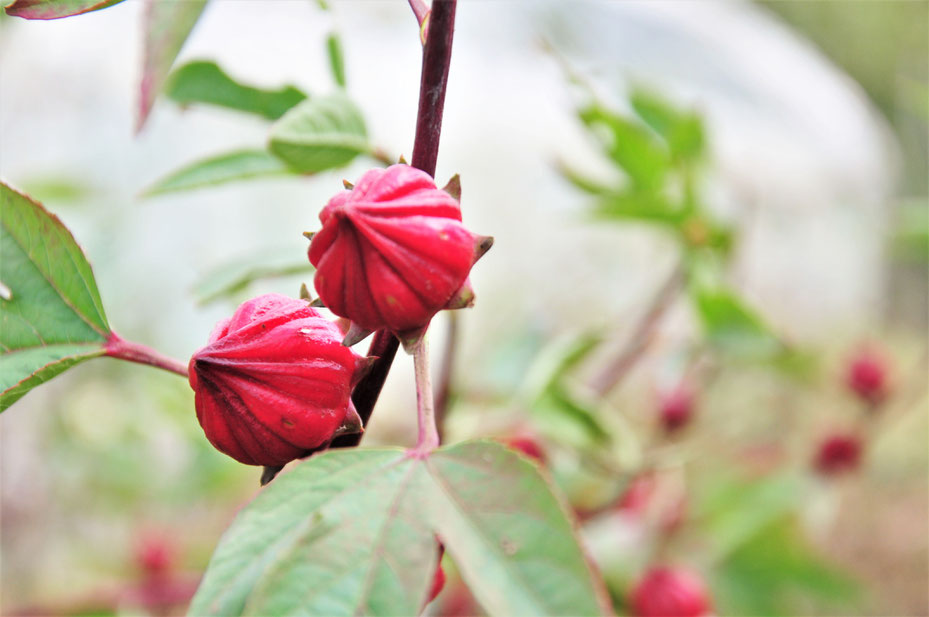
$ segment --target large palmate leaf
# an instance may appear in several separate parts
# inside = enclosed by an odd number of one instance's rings
[[[124,0],[16,0],[5,8],[8,15],[37,20],[47,20],[61,18],[98,10],[117,4]]]
[[[284,162],[266,151],[260,150],[243,150],[223,154],[194,162],[173,172],[155,183],[144,192],[145,197],[166,193],[208,187],[246,179],[284,175],[295,173]]]
[[[0,412],[8,407],[31,389],[85,359],[101,355],[110,332],[90,265],[72,236],[59,219],[45,210],[42,206],[0,182],[0,305]]]
[[[271,131],[270,150],[297,171],[311,173],[344,166],[358,155],[371,151],[363,118],[359,109],[343,93],[304,101],[292,109],[276,122]]]
[[[595,615],[607,612],[605,597],[594,582],[563,509],[535,467],[522,457],[492,442],[469,442],[441,449],[422,459],[397,449],[334,450],[315,456],[279,478],[242,511],[222,539],[189,610],[192,615],[415,615],[421,611],[437,564],[436,538],[441,540],[477,599],[491,615]]]
[[[177,56],[205,7],[207,0],[146,0],[143,26],[144,34],[144,52],[137,127],[143,126]]]
[[[193,61],[178,68],[171,73],[164,88],[165,95],[181,105],[197,103],[219,106],[255,114],[271,120],[276,120],[292,107],[307,98],[305,94],[294,86],[288,85],[275,90],[261,89],[239,83],[226,74],[216,63],[208,61]]]

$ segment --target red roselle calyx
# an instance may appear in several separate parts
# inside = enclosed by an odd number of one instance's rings
[[[847,368],[846,381],[848,388],[864,401],[872,405],[878,405],[886,398],[888,391],[888,368],[886,359],[872,348],[861,348],[850,360]]]
[[[637,583],[631,594],[630,601],[633,614],[637,617],[702,617],[710,614],[711,605],[708,593],[701,578],[695,573],[681,568],[659,567],[651,570]]]
[[[271,466],[281,466],[326,444],[336,435],[361,431],[361,424],[350,398],[352,388],[363,375],[370,362],[341,344],[343,333],[334,323],[325,319],[305,301],[269,293],[243,303],[228,320],[220,321],[211,334],[208,345],[194,354],[189,363],[189,381],[195,393],[197,417],[208,439],[217,449],[245,464]]]
[[[659,412],[660,421],[665,431],[669,433],[678,431],[689,423],[693,417],[695,404],[695,396],[691,387],[685,384],[681,384],[673,389],[660,395]]]
[[[404,164],[366,172],[354,187],[333,197],[320,213],[322,229],[313,236],[308,253],[310,262],[317,268],[314,283],[321,300],[333,313],[351,320],[354,326],[345,343],[352,345],[371,331],[385,329],[395,333],[403,340],[415,340],[439,310],[469,307],[475,298],[467,278],[472,266],[491,247],[492,239],[473,234],[462,225],[458,194],[461,190],[455,178],[445,190],[438,189],[429,174]]]
[[[863,444],[859,437],[853,434],[834,434],[823,440],[819,445],[814,461],[814,466],[816,470],[825,475],[835,475],[856,470],[860,464],[863,452]]]

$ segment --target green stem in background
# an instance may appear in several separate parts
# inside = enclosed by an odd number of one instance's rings
[[[412,166],[434,176],[438,152],[454,29],[456,0],[434,0],[428,27],[429,34],[424,48],[417,122],[412,161]],[[370,372],[354,389],[352,400],[364,425],[368,423],[400,343],[393,334],[385,330],[380,330],[374,336],[367,355],[378,357]],[[359,445],[362,433],[337,437],[329,447],[352,447]]]
[[[686,270],[683,263],[678,263],[654,296],[620,353],[615,356],[594,379],[591,386],[598,398],[603,398],[622,381],[648,348],[663,317],[686,283]]]
[[[447,326],[445,345],[435,396],[435,410],[436,422],[440,438],[444,437],[444,424],[452,394],[452,381],[454,370],[455,356],[459,335],[460,328],[458,316],[455,311],[450,311],[446,314]]]
[[[105,344],[105,355],[115,358],[151,366],[183,376],[188,377],[187,364],[164,355],[144,345],[124,340],[113,332]]]
[[[416,446],[410,453],[417,456],[424,456],[439,446],[440,440],[436,423],[433,388],[432,388],[428,357],[428,346],[424,337],[414,346],[413,353],[417,400],[418,435]]]

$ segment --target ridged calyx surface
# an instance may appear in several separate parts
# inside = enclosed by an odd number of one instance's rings
[[[281,466],[325,444],[340,432],[358,432],[360,426],[350,398],[351,390],[368,364],[366,360],[341,344],[343,333],[334,323],[324,318],[305,301],[269,293],[243,303],[230,318],[217,324],[210,336],[208,345],[194,354],[189,363],[189,382],[194,391],[197,417],[208,439],[216,448],[242,463],[254,465]]]
[[[474,298],[467,279],[472,265],[490,246],[491,239],[475,235],[463,226],[458,200],[449,191],[438,189],[430,175],[407,165],[398,164],[366,172],[354,187],[333,197],[320,214],[322,229],[313,236],[309,251],[310,262],[316,267],[315,287],[324,305],[336,314],[351,320],[356,327],[369,331],[386,329],[403,336],[426,326],[434,315],[442,309],[468,307]]]
[[[634,615],[638,617],[701,617],[710,614],[711,610],[709,596],[704,584],[699,576],[688,570],[676,567],[659,567],[648,571],[631,592],[631,603]]]

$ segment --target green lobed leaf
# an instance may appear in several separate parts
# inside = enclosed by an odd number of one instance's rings
[[[179,52],[206,6],[206,0],[147,0],[143,19],[144,49],[137,129],[143,126]]]
[[[603,593],[596,587],[564,511],[533,463],[493,442],[471,442],[440,449],[422,460],[397,449],[332,450],[313,457],[278,478],[241,512],[224,535],[190,607],[191,615],[419,615],[437,566],[437,537],[442,541],[474,595],[491,615],[595,615],[607,611]]]
[[[174,70],[166,81],[164,92],[169,98],[182,105],[200,103],[218,106],[255,114],[271,120],[276,120],[293,107],[308,97],[303,92],[290,84],[275,90],[267,90],[241,84],[234,80],[215,63],[210,61],[192,61]]]
[[[710,342],[729,352],[741,355],[758,357],[775,355],[783,351],[784,347],[756,312],[745,304],[734,292],[723,288],[696,287],[691,290],[692,296],[706,335]]]
[[[31,389],[85,359],[101,355],[110,331],[90,265],[73,237],[61,221],[38,204],[5,184],[0,183],[0,290],[0,395],[0,411],[6,409]]]
[[[16,0],[4,9],[8,15],[20,17],[32,20],[45,20],[56,19],[81,14],[106,8],[122,2],[124,0]]]
[[[220,298],[232,296],[244,290],[256,280],[286,276],[296,274],[312,272],[313,268],[304,254],[301,260],[294,259],[294,252],[289,250],[276,251],[272,250],[229,262],[208,272],[200,278],[193,290],[197,303],[203,305]]]
[[[370,151],[365,125],[360,110],[344,95],[342,93],[306,100],[289,111],[272,126],[270,137],[270,150],[297,171],[311,173],[344,166],[358,155]]]
[[[189,190],[213,186],[241,180],[292,174],[292,170],[278,158],[263,150],[244,150],[219,155],[195,162],[173,172],[155,183],[144,191],[144,196],[152,196],[172,192]]]
[[[661,188],[670,165],[670,159],[668,151],[662,143],[644,127],[629,120],[596,103],[580,111],[580,118],[588,126],[594,128],[601,127],[607,131],[608,137],[604,143],[605,149],[614,162],[628,175],[635,190],[647,192],[656,191]]]

